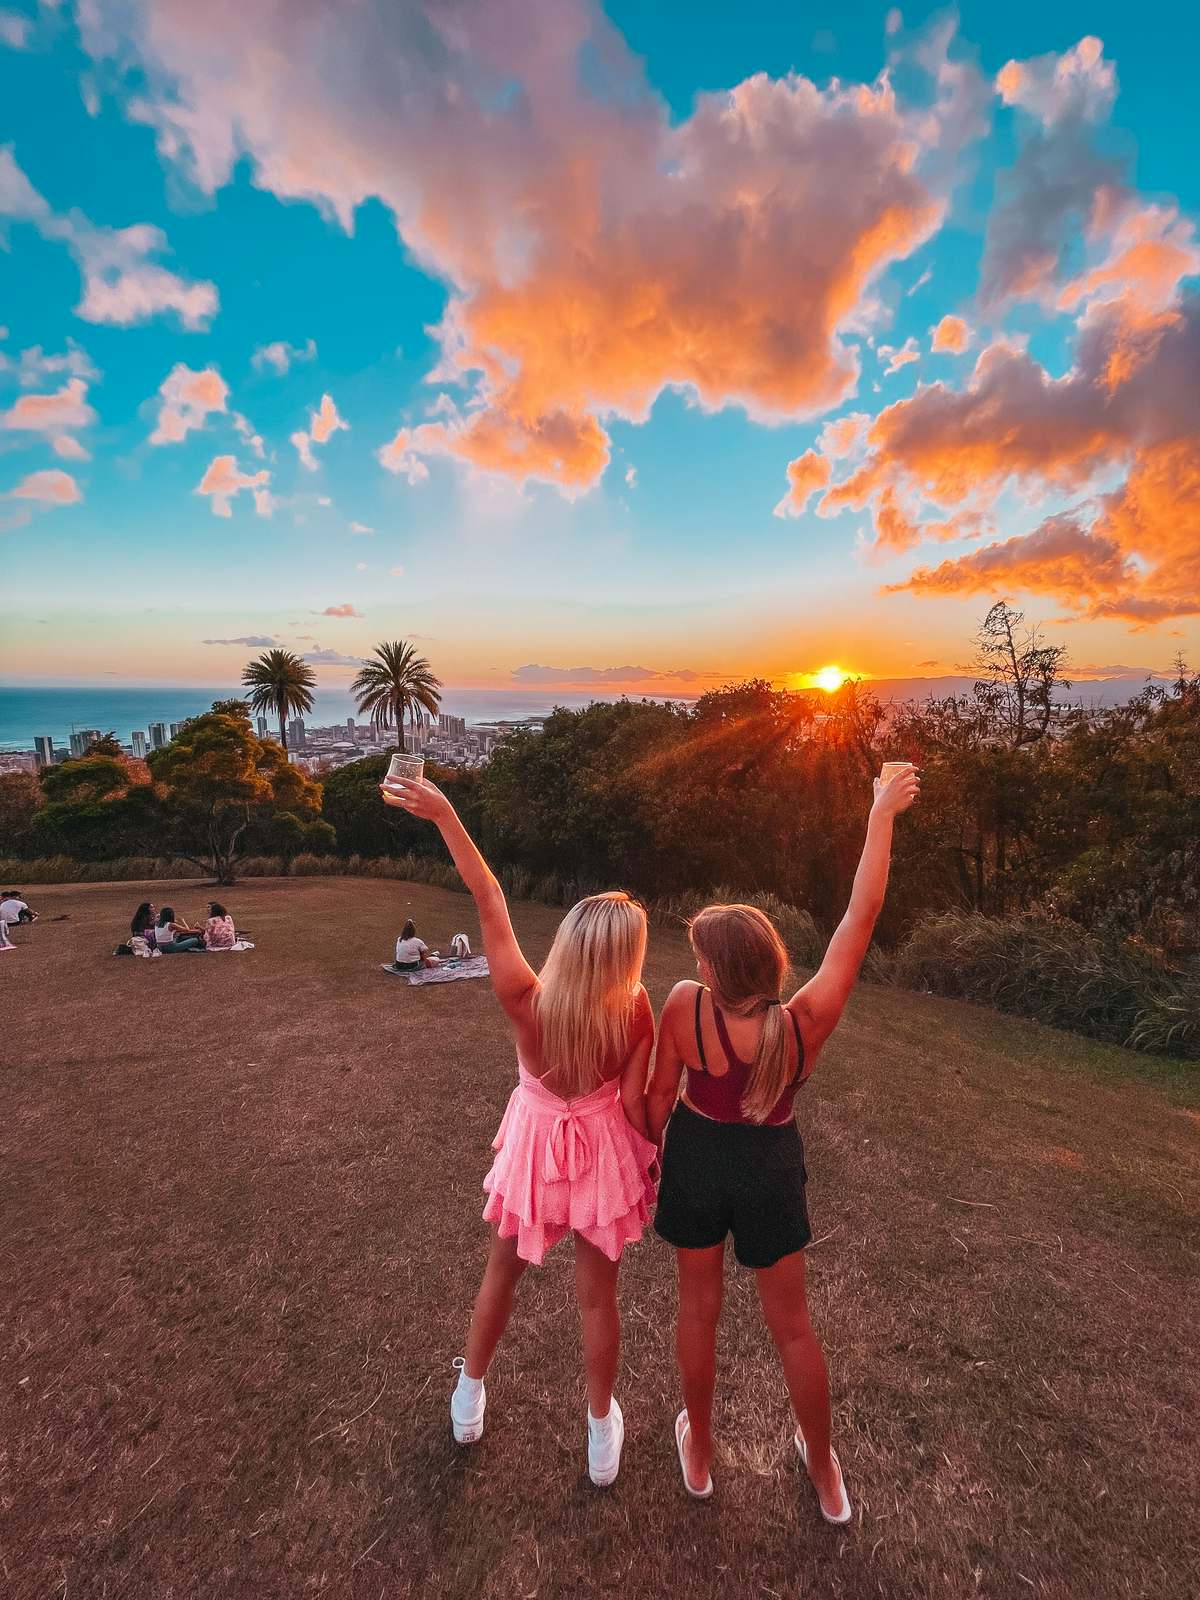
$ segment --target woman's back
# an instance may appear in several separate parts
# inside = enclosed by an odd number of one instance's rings
[[[547,1061],[537,1014],[540,985],[530,992],[522,1015],[509,1014],[516,1039],[518,1063],[552,1093],[568,1101],[592,1092],[602,1084],[619,1079],[632,1053],[647,1036],[652,1038],[654,1029],[653,1011],[644,986],[640,985],[634,994],[624,1035],[614,1048],[604,1052],[593,1071],[582,1083],[575,1062]]]

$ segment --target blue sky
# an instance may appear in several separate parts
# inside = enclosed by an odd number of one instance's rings
[[[977,75],[974,130],[912,131],[938,93],[920,59],[946,11],[908,5],[888,32],[887,6],[608,5],[605,18],[573,0],[545,16],[581,29],[583,82],[594,51],[598,124],[628,92],[638,136],[624,172],[561,77],[572,43],[501,61],[483,92],[502,126],[510,97],[544,102],[577,166],[556,171],[554,150],[517,128],[504,164],[452,110],[398,122],[396,182],[354,114],[356,63],[404,61],[426,41],[392,36],[386,7],[364,7],[363,39],[345,40],[358,14],[329,12],[340,52],[313,103],[313,126],[339,156],[332,178],[296,127],[247,129],[248,112],[224,86],[225,4],[210,8],[212,57],[185,86],[197,120],[182,137],[173,109],[195,55],[196,18],[176,4],[101,4],[83,37],[71,10],[4,4],[0,27],[0,145],[9,151],[8,205],[0,178],[0,409],[82,380],[94,419],[59,434],[9,423],[0,435],[0,572],[13,606],[0,659],[6,681],[219,681],[234,676],[251,647],[203,641],[271,638],[316,658],[332,684],[381,637],[416,637],[449,683],[498,686],[529,663],[596,671],[637,665],[631,684],[698,685],[753,671],[782,679],[832,661],[879,676],[954,670],[976,618],[1003,592],[1070,646],[1075,663],[1161,667],[1200,640],[1196,574],[1168,583],[1169,535],[1106,504],[1152,450],[1148,471],[1178,470],[1168,441],[1193,438],[1190,414],[1001,475],[962,537],[945,537],[944,468],[863,445],[847,461],[819,443],[827,420],[881,411],[939,381],[961,395],[988,344],[1016,339],[1053,380],[1072,369],[1081,335],[1107,315],[1103,299],[1055,307],[1047,296],[1120,256],[1121,222],[1064,251],[1035,296],[980,304],[981,264],[1000,185],[1033,139],[1061,141],[1046,159],[1081,183],[1091,156],[1120,172],[1125,219],[1157,201],[1155,241],[1175,227],[1185,267],[1153,304],[1134,274],[1113,303],[1161,321],[1195,288],[1185,233],[1200,206],[1189,73],[1198,41],[1194,13],[1172,5],[963,6],[943,59]],[[815,355],[795,317],[823,220],[795,195],[771,217],[779,177],[806,159],[804,139],[855,137],[853,105],[831,112],[829,80],[872,85],[890,54],[900,107],[880,171],[912,134],[924,193],[943,210],[923,241],[882,250]],[[752,260],[725,303],[713,246],[726,238],[722,134],[689,128],[700,92],[721,97],[757,73],[779,81],[794,71],[826,97],[817,124],[765,132],[749,110],[735,156],[756,185],[763,137],[757,228],[781,245],[786,273]],[[613,351],[613,328],[582,327],[577,365],[559,323],[576,304],[559,290],[576,242],[549,203],[511,244],[506,216],[596,175],[603,218],[586,236],[618,321],[661,276],[691,309],[651,353]],[[1090,35],[1103,40],[1103,59],[1079,58],[1088,108],[1069,147],[1053,67],[1025,74],[1015,107],[993,88],[1004,63],[1064,56]],[[653,211],[622,210],[643,182],[637,152],[657,149],[699,168],[692,199],[652,248]],[[229,395],[176,442],[152,443],[167,375],[181,362],[190,374],[217,372]],[[793,371],[769,357],[744,371],[723,342],[722,317],[742,302],[797,349]],[[80,261],[134,224],[162,230],[161,250],[124,243],[105,307],[87,313]],[[783,516],[788,464],[812,452],[815,494],[864,464],[862,503],[839,515],[811,498]],[[464,342],[522,380],[445,374],[447,305],[476,320]],[[228,457],[266,493],[257,512],[249,484],[228,505],[195,491],[215,461]],[[991,558],[992,587],[965,565],[905,589],[910,576],[1031,535],[1042,543]],[[571,439],[557,465],[529,470],[529,405],[540,441],[560,415]],[[833,252],[813,270],[813,318],[825,316],[851,268]],[[327,396],[344,426],[312,446],[309,471],[292,442]],[[951,314],[970,330],[963,352],[932,353],[930,330]],[[861,368],[813,397],[822,362],[836,347]],[[277,6],[242,3],[236,25],[269,40]],[[471,22],[463,52],[495,71],[496,41]],[[379,449],[425,423],[427,436],[385,471]],[[207,284],[220,305],[190,319],[171,306]],[[909,534],[883,535],[890,484],[903,502]],[[502,447],[478,443],[469,425],[478,410],[503,433]],[[889,372],[878,351],[912,341],[918,357]],[[298,351],[285,372],[255,353],[280,341]],[[221,124],[237,129],[238,158],[220,171]],[[311,96],[311,61],[295,59],[296,97]],[[516,199],[499,223],[485,214],[511,181]],[[144,267],[161,267],[178,287],[139,287]],[[480,184],[478,233],[459,185]],[[720,371],[699,400],[694,374]],[[767,120],[792,113],[777,95]]]

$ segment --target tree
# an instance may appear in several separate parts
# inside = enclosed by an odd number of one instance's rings
[[[368,756],[334,770],[323,782],[322,816],[336,831],[337,847],[342,855],[359,854],[370,858],[411,854],[446,858],[446,852],[437,831],[402,810],[384,805],[378,789],[389,764],[387,755]],[[478,798],[481,774],[473,769],[444,767],[427,764],[426,774],[446,792],[470,830],[478,833]]]
[[[433,673],[430,663],[416,652],[415,647],[404,641],[394,641],[376,646],[373,658],[366,661],[351,686],[360,713],[369,715],[374,728],[381,730],[396,727],[399,747],[403,748],[403,727],[405,715],[411,716],[415,731],[417,712],[422,709],[435,716],[440,706],[441,681]]]
[[[251,702],[241,698],[228,698],[213,702],[211,709],[214,713],[241,719],[250,722]]]
[[[107,756],[115,758],[119,758],[125,753],[114,731],[110,731],[97,740],[93,741],[88,750],[89,755]]]
[[[278,716],[281,748],[287,749],[286,724],[288,716],[311,712],[313,705],[312,691],[317,681],[313,669],[292,652],[280,649],[270,649],[246,666],[242,675],[242,683],[249,691],[249,706],[257,713],[273,713]],[[217,702],[223,707],[230,702]]]
[[[247,848],[251,828],[268,830],[279,813],[291,813],[301,827],[319,820],[321,787],[288,763],[282,746],[256,737],[245,719],[209,712],[190,721],[170,745],[149,754],[148,763],[159,796],[155,831],[157,848],[165,848],[212,871],[220,884],[232,883],[235,864]]]
[[[994,737],[1016,749],[1044,738],[1051,720],[1056,690],[1070,690],[1071,682],[1059,675],[1067,654],[1066,647],[1044,645],[1038,628],[1031,627],[1018,637],[1025,616],[1002,600],[992,605],[982,622],[976,639],[977,649],[971,665],[978,675],[972,690],[975,697],[989,712]]]
[[[55,803],[71,801],[99,801],[125,792],[131,784],[130,774],[120,757],[91,754],[44,769],[40,779],[47,801]]]
[[[0,839],[5,840],[4,849],[6,854],[16,849],[33,826],[35,818],[43,803],[43,792],[37,778],[29,772],[0,773]]]

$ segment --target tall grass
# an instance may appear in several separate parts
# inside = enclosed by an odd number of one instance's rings
[[[662,924],[685,923],[705,906],[716,903],[740,903],[754,906],[770,917],[783,939],[793,963],[801,967],[819,966],[827,942],[809,912],[788,902],[769,892],[741,892],[722,884],[706,895],[693,891],[669,898],[652,901],[650,907],[652,919]]]
[[[906,987],[965,999],[1146,1052],[1200,1060],[1200,970],[1175,974],[1147,950],[1120,938],[1098,936],[1070,922],[1015,916],[998,918],[953,910],[920,922],[896,951],[873,958],[867,976]]]
[[[96,883],[168,879],[197,879],[211,876],[193,862],[170,858],[130,856],[97,862],[80,862],[63,855],[28,860],[0,859],[0,878],[5,886],[23,886],[33,884]]]

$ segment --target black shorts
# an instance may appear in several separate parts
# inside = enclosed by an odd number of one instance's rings
[[[805,1197],[806,1173],[802,1142],[794,1120],[779,1126],[722,1123],[699,1115],[681,1102],[675,1109],[667,1129],[654,1230],[669,1243],[679,1248],[698,1249],[718,1245],[732,1231],[736,1260],[745,1267],[762,1269],[805,1247],[812,1238]]]

